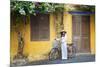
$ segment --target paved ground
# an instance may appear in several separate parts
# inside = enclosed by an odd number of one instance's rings
[[[38,65],[51,64],[58,64],[71,63],[84,62],[94,62],[95,60],[95,55],[78,55],[78,56],[71,58],[67,60],[60,60],[62,59],[55,60],[49,61],[51,60],[46,60],[33,62],[28,63],[23,66],[34,65]]]

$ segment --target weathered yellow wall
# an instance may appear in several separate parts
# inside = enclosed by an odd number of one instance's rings
[[[22,24],[19,24],[17,30],[16,29],[13,25],[11,26],[12,28],[11,27],[10,37],[11,41],[10,39],[10,55],[11,61],[12,61],[14,57],[17,53],[18,45],[18,36],[16,31],[19,30],[26,39],[25,35],[25,31],[24,24],[20,23]],[[18,21],[21,22],[23,21]],[[26,47],[27,45],[24,46]],[[26,44],[26,40],[25,43]],[[28,51],[27,49],[26,51]],[[12,26],[13,26],[14,27],[12,27]]]
[[[24,52],[23,53],[29,57],[27,58],[31,61],[34,61],[39,60],[46,59],[49,57],[47,56],[51,49],[52,45],[52,43],[56,35],[55,30],[54,15],[52,14],[50,14],[50,41],[31,41],[30,38],[30,20],[27,20],[28,24],[24,26],[24,24],[20,24],[19,28],[22,33],[24,37],[25,44],[24,48]],[[64,15],[63,18],[64,28],[67,32],[67,41],[68,43],[72,43],[72,15],[66,12],[62,15]],[[17,38],[18,40],[17,34],[15,30],[16,29],[11,29],[11,41],[10,39],[11,43],[10,47],[11,51],[10,49],[11,53],[10,51],[11,56],[10,54],[11,58],[11,62],[13,59],[13,58],[17,53],[18,46],[18,42]],[[90,39],[91,53],[94,54],[95,52],[95,24],[94,15],[91,15],[90,20],[90,33],[91,31],[90,35]]]
[[[91,46],[90,44],[91,51],[91,54],[95,54],[95,18],[94,14],[92,15],[90,15],[90,42]]]
[[[72,15],[66,12],[64,12],[63,21],[64,25],[64,29],[67,33],[67,42],[68,44],[72,43]]]
[[[11,34],[10,39],[10,45],[11,43],[10,48],[10,58],[12,62],[13,58],[17,53],[17,49],[18,45],[17,42],[18,42],[16,38],[17,38],[17,35],[15,31],[13,31],[9,34]]]
[[[25,41],[24,52],[23,53],[28,56],[29,61],[34,61],[38,60],[47,59],[48,55],[48,53],[49,53],[52,46],[52,41],[54,40],[55,36],[55,30],[54,26],[55,26],[54,22],[54,18],[53,14],[50,14],[50,40],[48,41],[31,41],[30,38],[30,20],[27,20],[28,24],[24,26],[24,24],[20,24],[19,29],[23,34],[24,36],[24,43]],[[18,45],[18,40],[17,42],[18,37],[17,39],[17,33],[16,33],[14,28],[11,32],[11,60],[12,62],[13,58],[17,53]]]

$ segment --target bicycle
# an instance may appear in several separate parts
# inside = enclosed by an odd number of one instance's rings
[[[49,55],[49,60],[53,60],[58,59],[61,57],[61,52],[60,45],[60,41],[55,39],[55,41],[53,43],[53,47],[50,52]]]
[[[68,52],[68,58],[72,58],[76,56],[76,45],[72,44],[68,44],[68,48],[67,46]]]
[[[61,45],[60,41],[61,40],[57,41],[56,40],[56,46],[53,47],[55,48],[52,48],[49,54],[49,60],[51,60],[60,59],[61,57],[61,48],[60,43]],[[76,45],[72,44],[67,44],[68,57],[68,58],[72,58],[76,56]],[[55,43],[53,44],[54,46],[55,44]],[[58,45],[57,46],[57,44],[58,44]]]

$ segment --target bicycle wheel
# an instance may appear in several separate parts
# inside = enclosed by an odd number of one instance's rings
[[[57,48],[53,48],[50,53],[49,56],[49,60],[53,60],[58,59],[59,55],[59,52]]]

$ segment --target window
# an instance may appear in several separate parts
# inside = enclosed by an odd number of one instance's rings
[[[30,21],[31,31],[31,35],[30,38],[31,36],[31,41],[46,41],[50,39],[50,35],[49,22],[49,15],[47,14],[36,14],[36,16],[32,15],[30,17]]]

